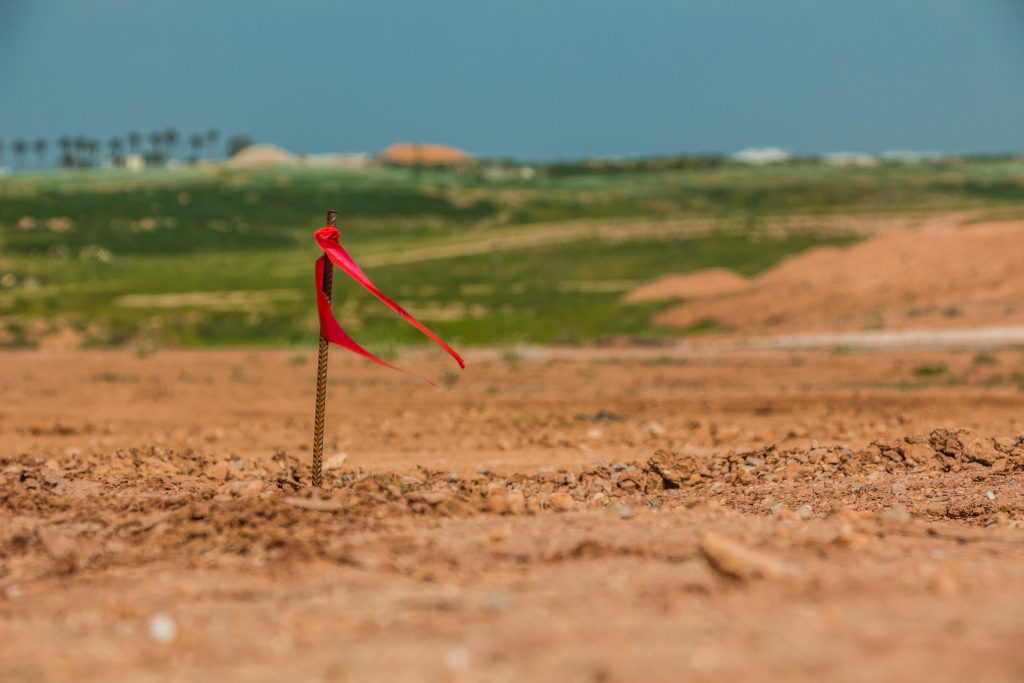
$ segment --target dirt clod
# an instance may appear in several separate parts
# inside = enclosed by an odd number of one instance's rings
[[[782,577],[788,572],[785,564],[771,555],[751,549],[726,537],[716,534],[704,534],[700,541],[700,550],[712,568],[731,579],[748,580],[762,578],[773,579]]]
[[[569,493],[561,492],[557,492],[550,495],[547,500],[548,505],[553,511],[563,512],[573,510],[576,506],[576,502]]]

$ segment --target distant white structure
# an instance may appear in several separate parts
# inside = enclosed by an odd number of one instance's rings
[[[870,167],[877,166],[879,162],[878,158],[871,154],[859,152],[838,152],[824,155],[825,162],[832,165],[851,167]]]
[[[145,167],[145,160],[141,154],[127,154],[124,158],[124,168],[130,171],[142,171]]]
[[[323,167],[340,168],[352,170],[361,170],[370,167],[374,162],[373,157],[366,153],[324,153],[322,154],[308,154],[299,156],[299,163],[312,167]]]
[[[536,171],[533,167],[526,165],[503,165],[498,164],[487,166],[483,170],[483,175],[487,180],[496,181],[523,180],[531,179],[536,176]]]
[[[295,154],[271,144],[257,144],[249,146],[223,162],[224,166],[230,168],[262,168],[284,166],[301,166],[319,168],[336,168],[354,170],[365,169],[377,163],[376,157],[365,153],[345,153]]]
[[[790,153],[783,149],[774,147],[765,147],[763,148],[750,148],[744,149],[732,155],[732,160],[742,163],[757,165],[762,165],[785,162],[791,157]]]

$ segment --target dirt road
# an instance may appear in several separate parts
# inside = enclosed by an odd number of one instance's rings
[[[784,351],[794,353],[825,350],[834,354],[857,351],[889,351],[940,350],[984,353],[986,349],[1003,349],[1024,344],[1024,325],[1004,325],[972,328],[842,331],[766,336],[708,335],[671,343],[643,346],[593,346],[589,347],[521,346],[514,349],[515,354],[536,361],[624,361],[662,363],[674,360],[678,362],[726,354],[731,356],[737,352]],[[502,349],[477,349],[473,354],[475,359],[493,361],[501,358],[509,351]]]
[[[0,362],[0,681],[226,680],[373,681],[723,681],[1019,681],[1024,673],[1024,390],[1024,352],[1004,351],[746,351],[694,357],[555,361],[512,357],[472,363],[460,383],[438,391],[341,355],[332,356],[326,491],[307,487],[314,353],[288,351],[161,352],[142,357],[120,352],[7,352]],[[426,366],[437,357],[407,359]]]
[[[735,220],[694,219],[650,220],[625,219],[620,221],[597,220],[591,221],[564,221],[494,230],[487,237],[406,249],[395,245],[380,253],[368,253],[360,257],[360,263],[367,267],[410,263],[453,258],[467,255],[533,248],[546,245],[563,244],[592,239],[615,241],[661,237],[681,237],[705,234],[716,230],[735,227]],[[943,225],[957,225],[991,216],[992,212],[965,211],[960,213],[947,211],[938,214],[918,213],[894,214],[784,216],[760,218],[752,230],[775,233],[805,230],[828,231],[837,234],[875,235],[912,229],[925,229],[937,223]]]

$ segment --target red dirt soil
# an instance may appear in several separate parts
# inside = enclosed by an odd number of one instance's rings
[[[455,164],[470,161],[474,158],[462,150],[450,146],[434,144],[414,143],[396,143],[387,147],[380,155],[382,160],[387,163],[410,165],[414,164],[433,165]]]
[[[656,323],[683,328],[708,319],[740,332],[931,327],[956,327],[1024,323],[1024,222],[1008,221],[885,233],[846,248],[821,247],[796,255],[750,281],[749,286],[730,293],[681,293],[676,296],[690,299],[657,315]]]
[[[1024,376],[1024,353],[1013,349],[989,353],[744,353],[686,360],[593,362],[473,361],[457,386],[439,392],[340,354],[332,359],[324,490],[307,486],[314,353],[283,351],[160,352],[143,358],[122,352],[7,352],[0,361],[0,681],[240,680],[395,681],[725,681],[1020,681],[1024,668],[1024,395],[1014,377]],[[922,379],[920,365],[946,369]]]

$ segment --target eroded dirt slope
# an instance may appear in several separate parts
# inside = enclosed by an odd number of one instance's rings
[[[745,288],[730,279],[728,287],[700,289],[701,279],[679,279],[677,296],[688,300],[661,313],[656,320],[665,325],[685,327],[710,319],[728,328],[742,331],[763,330],[814,330],[927,327],[956,327],[1018,323],[1024,320],[1024,272],[1018,265],[1024,261],[1024,223],[1017,221],[950,225],[881,234],[847,248],[824,247],[803,252],[750,280]],[[642,296],[646,290],[672,296],[672,280],[647,285],[636,293]],[[724,279],[720,273],[712,281]]]

